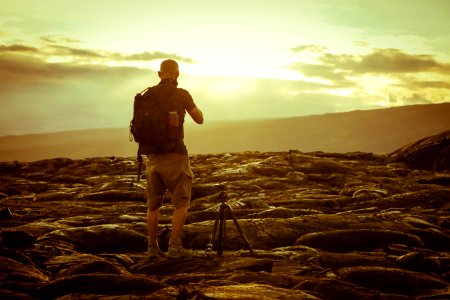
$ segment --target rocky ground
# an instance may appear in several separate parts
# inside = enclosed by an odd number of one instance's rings
[[[78,160],[59,158],[26,163],[16,162],[0,163],[0,299],[450,299],[450,263],[450,186],[448,132],[443,137],[402,149],[390,156],[381,156],[358,152],[344,154],[294,151],[266,153],[250,152],[191,156],[191,163],[195,176],[192,194],[192,205],[182,241],[185,247],[195,250],[194,258],[148,260],[145,253],[147,244],[146,209],[144,194],[145,180],[136,181],[136,164],[134,158],[103,157]],[[249,251],[231,219],[227,221],[223,256],[217,255],[217,244],[208,256],[206,250],[220,203],[221,188],[223,184],[229,197],[228,201],[254,251]],[[162,206],[159,237],[162,249],[166,250],[170,227],[171,205]],[[419,157],[425,157],[427,161],[414,165]]]

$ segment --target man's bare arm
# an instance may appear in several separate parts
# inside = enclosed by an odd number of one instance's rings
[[[196,107],[190,111],[188,111],[189,114],[195,122],[199,124],[203,124],[204,120],[202,111],[197,107]]]

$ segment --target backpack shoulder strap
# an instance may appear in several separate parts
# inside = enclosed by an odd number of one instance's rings
[[[158,86],[152,86],[146,88],[140,92],[136,94],[135,99],[133,116],[135,115],[136,111],[141,104],[141,102],[151,94],[157,94],[161,95],[159,93],[154,91],[154,89]],[[173,104],[171,100],[177,89],[175,86],[174,88],[165,95],[166,96],[161,99],[162,100],[167,103],[170,110],[173,110],[174,108]]]
[[[142,95],[150,89],[152,87],[148,87],[146,88],[139,93],[140,94]]]
[[[169,106],[170,110],[173,110],[172,98],[175,93],[177,89],[176,86],[169,94],[166,101],[167,101],[167,102]]]

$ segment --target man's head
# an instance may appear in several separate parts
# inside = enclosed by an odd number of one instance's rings
[[[169,59],[167,59],[162,62],[160,66],[160,70],[158,74],[161,79],[166,79],[170,78],[175,80],[178,78],[179,74],[179,69],[178,64],[175,60]]]

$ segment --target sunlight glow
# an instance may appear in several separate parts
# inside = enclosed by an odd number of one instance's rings
[[[372,95],[376,95],[385,90],[388,86],[393,85],[399,84],[400,82],[398,78],[393,78],[388,76],[376,75],[362,75],[364,76],[352,77],[348,78],[353,81],[359,83],[360,89],[364,90],[366,94]]]
[[[209,88],[214,94],[223,95],[221,96],[226,95],[235,94],[246,88],[245,83],[243,83],[238,80],[229,78],[228,79],[224,79],[215,81],[209,86]]]
[[[324,90],[325,93],[342,97],[349,97],[353,95],[354,91],[353,89],[346,88],[343,88],[339,89],[332,89]]]

